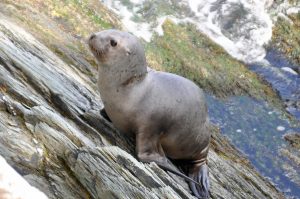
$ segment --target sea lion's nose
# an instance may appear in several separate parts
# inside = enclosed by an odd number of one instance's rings
[[[93,33],[90,37],[89,40],[91,41],[92,40],[97,36]]]

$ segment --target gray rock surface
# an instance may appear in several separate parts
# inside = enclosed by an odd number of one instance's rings
[[[28,182],[42,191],[50,198],[191,198],[187,184],[181,179],[165,172],[154,164],[144,164],[137,161],[134,152],[134,141],[120,134],[98,113],[102,106],[101,99],[95,88],[95,80],[73,65],[65,62],[26,31],[5,17],[0,14],[0,153]],[[272,184],[259,175],[246,159],[220,134],[216,128],[212,127],[213,134],[212,145],[209,155],[209,162],[211,185],[211,198],[283,198],[282,194],[277,191]],[[87,64],[80,57],[76,57],[75,61]]]
[[[291,132],[293,133],[288,133],[284,135],[284,139],[287,141],[288,145],[287,145],[280,150],[281,154],[288,158],[292,164],[284,164],[283,167],[285,171],[287,176],[295,183],[299,186],[300,186],[300,179],[298,169],[300,165],[300,133],[298,132]]]

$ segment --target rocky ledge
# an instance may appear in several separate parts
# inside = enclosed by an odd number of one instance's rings
[[[190,194],[187,184],[181,179],[162,170],[154,163],[148,164],[140,163],[136,158],[134,151],[134,141],[118,133],[110,123],[100,116],[99,111],[102,106],[100,97],[96,90],[95,80],[87,74],[95,72],[89,64],[75,56],[71,57],[81,68],[65,62],[25,30],[6,17],[0,15],[0,155],[4,157],[10,165],[32,185],[42,191],[50,198],[173,198],[194,198]],[[221,135],[216,127],[212,127],[213,136],[209,158],[209,164],[211,184],[211,198],[260,198],[284,198],[282,194],[277,191],[272,184],[258,174],[245,157],[238,151]],[[89,72],[83,73],[82,69]]]

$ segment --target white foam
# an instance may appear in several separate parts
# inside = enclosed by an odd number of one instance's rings
[[[300,2],[295,3],[297,4],[292,4],[288,1],[290,0],[284,0],[284,1],[274,8],[270,9],[270,12],[273,16],[274,14],[273,20],[276,21],[278,16],[283,17],[286,19],[290,19],[286,16],[292,14],[294,14],[300,12]],[[290,22],[292,21],[290,20],[289,20]]]
[[[130,0],[131,3],[137,4],[141,4],[145,1],[143,0]]]
[[[292,8],[288,8],[286,12],[287,12],[288,15],[292,14],[296,14],[300,12],[300,7],[290,7]]]
[[[194,1],[191,0],[192,4],[190,4],[191,9],[195,12],[200,22],[201,23],[197,23],[199,29],[209,36],[214,41],[220,45],[230,54],[234,57],[245,62],[253,62],[262,60],[265,56],[265,50],[263,46],[265,44],[271,39],[272,33],[272,22],[264,7],[266,1],[256,0],[249,1],[245,0],[229,0],[223,3],[218,3],[218,0],[200,1],[197,6]]]
[[[103,3],[104,3],[113,11],[121,17],[122,23],[124,27],[127,31],[131,32],[137,36],[143,38],[145,41],[150,42],[152,36],[152,32],[150,26],[150,24],[146,23],[138,23],[133,21],[133,11],[130,11],[126,6],[122,5],[120,1],[104,0]],[[139,4],[143,2],[142,0],[131,0],[131,2],[135,4]]]
[[[283,126],[277,126],[276,130],[277,128],[277,131],[284,131],[285,129],[285,127]]]
[[[294,75],[298,75],[298,73],[291,68],[289,67],[282,67],[281,69],[285,71]]]
[[[158,17],[151,21],[140,20],[141,22],[137,22],[133,20],[133,16],[139,16],[140,12],[144,12],[142,3],[149,2],[148,0],[130,0],[131,6],[122,5],[121,1],[103,0],[106,5],[120,16],[124,26],[127,30],[149,42],[154,31],[159,35],[163,35],[162,23],[168,18],[176,23],[181,22],[187,22],[195,24],[198,28],[201,31],[211,38],[215,42],[222,46],[230,55],[239,60],[249,63],[261,61],[265,57],[265,53],[264,45],[271,39],[272,33],[272,21],[266,9],[272,5],[273,0],[228,0],[224,1],[216,0],[184,0],[177,3],[173,1],[168,1],[170,6],[175,4],[189,11],[187,15],[179,14],[174,11],[174,16],[163,16],[158,13]],[[288,3],[284,2],[282,7],[286,8]],[[295,12],[294,8],[289,12]]]

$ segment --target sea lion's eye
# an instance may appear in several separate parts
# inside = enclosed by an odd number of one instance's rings
[[[110,43],[112,47],[113,47],[117,46],[117,42],[116,41],[112,39],[111,41],[110,39]]]

